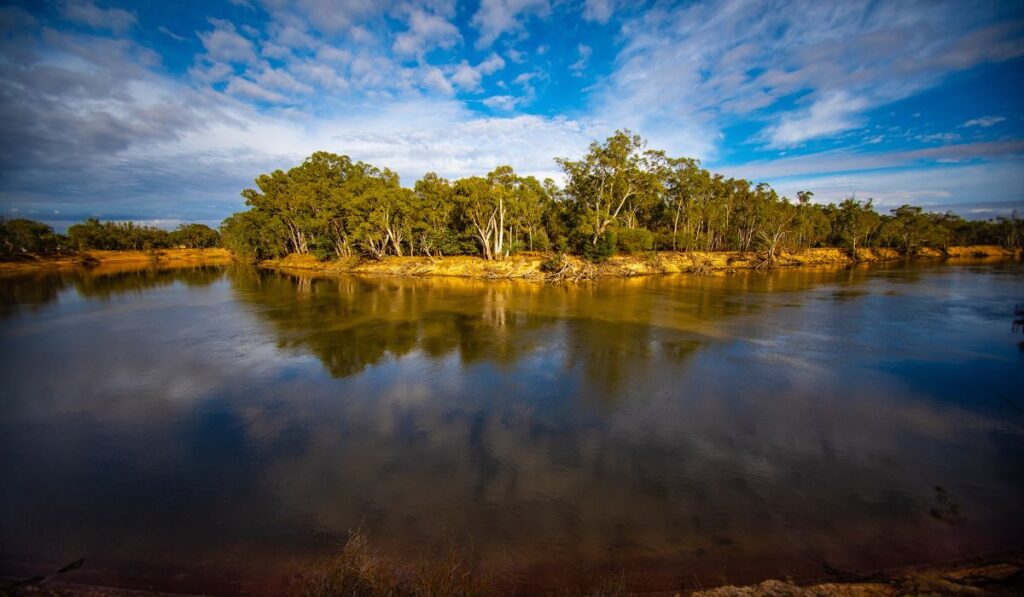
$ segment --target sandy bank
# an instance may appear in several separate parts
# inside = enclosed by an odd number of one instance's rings
[[[232,262],[232,254],[224,248],[192,249],[175,248],[150,251],[92,251],[48,257],[27,257],[14,261],[0,261],[0,273],[14,273],[44,269],[67,269],[81,267],[158,264],[162,267],[225,264]]]
[[[262,262],[261,266],[273,269],[307,271],[329,274],[352,273],[366,275],[397,276],[441,276],[486,279],[514,279],[559,281],[683,273],[703,274],[756,268],[762,265],[764,259],[755,252],[722,251],[718,252],[661,252],[639,255],[618,255],[603,263],[593,264],[575,256],[564,256],[558,263],[550,253],[522,253],[501,260],[489,261],[474,256],[426,257],[388,257],[378,260],[353,258],[330,262],[321,262],[311,255],[290,255],[284,258]],[[816,248],[780,252],[775,267],[819,265],[847,265],[855,263],[847,251],[837,248]],[[1011,251],[995,246],[951,247],[947,253],[927,248],[918,256],[924,258],[997,258],[1020,257],[1020,251]],[[886,248],[858,249],[858,262],[869,262],[904,259],[898,251]]]

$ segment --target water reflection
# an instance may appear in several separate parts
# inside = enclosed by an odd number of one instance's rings
[[[1010,266],[977,269],[907,268],[794,271],[726,277],[651,278],[572,286],[446,280],[315,278],[232,269],[201,286],[154,283],[151,292],[85,294],[77,280],[60,288],[46,311],[22,310],[21,298],[1,325],[0,471],[6,481],[0,511],[1,560],[7,566],[88,558],[83,577],[173,589],[272,590],[292,562],[333,550],[348,529],[360,526],[400,555],[445,537],[472,543],[480,557],[517,570],[535,587],[574,570],[624,570],[635,589],[663,589],[774,576],[823,575],[828,568],[871,569],[1017,545],[1024,528],[1014,515],[1024,493],[1024,447],[1020,415],[1001,400],[1024,380],[1004,304],[1019,302],[1021,271]],[[216,585],[232,576],[248,585]]]
[[[66,270],[46,270],[0,277],[0,317],[8,317],[24,309],[34,311],[58,299],[61,292],[72,286],[76,289],[78,296],[108,300],[116,296],[127,293],[140,293],[146,290],[179,282],[189,286],[208,286],[223,275],[225,268],[217,266],[202,266],[186,268],[158,267],[140,267],[136,264],[113,264],[86,269]]]

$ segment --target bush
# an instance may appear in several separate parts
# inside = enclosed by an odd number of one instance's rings
[[[618,231],[617,240],[617,248],[627,253],[635,254],[652,250],[654,239],[653,235],[649,230],[642,228],[635,228],[631,229],[622,229]]]
[[[603,262],[615,254],[615,250],[617,239],[616,232],[607,229],[598,239],[596,244],[589,242],[585,242],[582,249],[583,255],[588,260],[596,263]]]
[[[533,235],[532,250],[537,251],[548,251],[551,247],[551,243],[547,233],[542,227]]]
[[[551,257],[543,261],[540,266],[540,271],[546,273],[556,273],[562,270],[566,261],[563,253],[556,253]]]

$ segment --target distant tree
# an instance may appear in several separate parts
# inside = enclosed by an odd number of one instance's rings
[[[45,254],[54,253],[66,248],[67,242],[65,237],[55,233],[50,226],[41,222],[25,219],[14,219],[8,220],[0,217],[0,252],[5,255],[26,254]]]
[[[203,224],[193,223],[188,224],[182,224],[168,235],[168,241],[173,246],[180,246],[190,248],[206,248],[215,247],[220,244],[220,236],[217,231]]]
[[[859,201],[854,198],[848,198],[841,203],[836,211],[834,225],[837,237],[843,245],[851,250],[852,255],[856,258],[858,247],[866,244],[868,237],[878,228],[882,218],[873,210],[871,198],[864,202]]]

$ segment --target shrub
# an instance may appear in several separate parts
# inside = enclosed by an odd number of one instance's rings
[[[591,242],[585,242],[583,246],[583,256],[590,261],[597,263],[605,261],[615,253],[617,238],[615,231],[607,230],[598,239],[596,244]]]
[[[551,243],[547,233],[542,227],[533,235],[532,250],[537,251],[548,251],[551,247]]]
[[[556,254],[542,262],[540,266],[540,270],[545,273],[557,273],[565,266],[565,258],[563,253],[556,253]]]
[[[642,228],[619,229],[617,236],[617,248],[625,252],[634,254],[652,250],[654,239],[653,235],[649,230]]]

